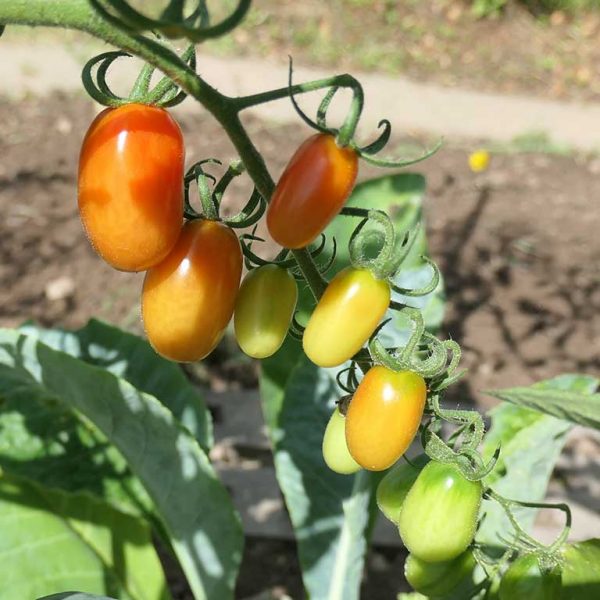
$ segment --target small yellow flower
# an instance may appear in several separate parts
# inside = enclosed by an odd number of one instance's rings
[[[470,169],[476,173],[484,171],[488,168],[490,161],[490,155],[488,151],[484,150],[477,150],[469,155],[468,160]]]

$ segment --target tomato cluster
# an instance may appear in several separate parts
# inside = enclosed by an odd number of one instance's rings
[[[278,350],[285,338],[295,310],[298,295],[296,281],[289,271],[272,263],[250,270],[240,287],[243,257],[238,237],[226,223],[204,217],[184,222],[184,143],[180,127],[164,108],[133,103],[105,110],[93,121],[84,139],[79,164],[78,199],[81,218],[89,240],[100,256],[114,268],[125,271],[146,271],[142,294],[142,315],[147,338],[158,353],[175,361],[194,361],[204,358],[216,347],[235,311],[234,330],[241,349],[251,357],[266,358]],[[313,242],[341,209],[355,184],[359,157],[353,149],[339,147],[332,135],[318,134],[308,139],[295,153],[275,189],[267,214],[267,224],[273,239],[287,249],[302,248]],[[368,271],[349,271],[335,279],[308,326],[305,347],[317,364],[341,363],[357,351],[374,329],[389,304],[389,286],[375,280]],[[342,323],[340,317],[323,332],[314,331],[325,326],[332,311],[339,310],[341,317],[371,305],[375,294],[379,297],[377,310],[341,351],[334,344]],[[351,299],[347,291],[361,286],[361,296]]]

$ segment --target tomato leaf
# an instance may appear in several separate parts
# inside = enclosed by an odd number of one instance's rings
[[[3,532],[0,536],[0,554],[2,558],[2,583],[0,587],[0,600],[14,600],[18,598],[33,598],[62,588],[77,587],[98,593],[107,593],[132,600],[165,600],[169,597],[161,564],[152,544],[150,529],[143,521],[117,511],[108,505],[86,494],[71,494],[46,488],[21,479],[3,475],[0,479],[0,517]]]
[[[124,379],[141,391],[151,394],[163,403],[173,414],[196,438],[205,451],[212,446],[212,424],[209,412],[201,396],[191,384],[178,364],[163,358],[155,352],[145,339],[98,320],[92,319],[81,329],[74,331],[58,329],[47,329],[29,324],[23,326],[19,329],[30,336],[35,336],[46,345],[104,369]]]
[[[332,600],[352,600],[357,598],[362,575],[367,533],[369,526],[373,474],[364,471],[352,476],[339,475],[329,470],[322,457],[321,447],[324,431],[338,395],[334,379],[335,371],[317,368],[303,356],[297,342],[290,340],[274,358],[264,361],[261,382],[261,393],[264,411],[273,447],[276,472],[296,534],[305,587],[310,597]]]
[[[109,439],[122,455],[151,498],[196,598],[231,598],[236,575],[241,557],[242,534],[238,516],[224,487],[218,480],[208,459],[196,440],[156,398],[135,388],[128,382],[103,369],[91,365],[49,347],[35,339],[16,331],[0,330],[0,364],[5,366],[3,374],[12,373],[11,382],[0,377],[0,395],[4,395],[7,384],[17,388],[23,398],[28,394],[43,402],[57,402],[75,411],[85,422],[89,421]]]
[[[486,478],[485,483],[508,498],[524,501],[538,502],[543,501],[551,474],[563,448],[568,433],[572,426],[569,422],[525,407],[508,404],[501,404],[490,411],[492,426],[485,439],[483,450],[484,457],[490,458],[500,444],[502,450],[494,471]],[[492,547],[500,547],[499,535],[505,535],[511,531],[511,526],[501,507],[494,502],[484,501],[483,505],[485,514],[476,537],[477,541]],[[531,387],[539,392],[551,394],[563,390],[590,395],[596,391],[598,379],[582,375],[564,375],[556,378],[538,383]],[[521,524],[526,530],[531,530],[536,514],[536,510],[523,508],[514,511]]]
[[[486,393],[499,399],[520,406],[524,406],[561,419],[600,430],[600,394],[590,394],[585,391],[556,389],[549,390],[532,387],[519,387],[487,391]]]

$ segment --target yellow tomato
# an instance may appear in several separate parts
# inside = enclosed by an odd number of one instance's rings
[[[425,381],[419,374],[409,371],[396,372],[381,366],[376,366],[369,370],[357,388],[351,401],[346,418],[346,439],[351,456],[364,468],[375,471],[387,469],[401,457],[410,445],[418,429],[424,409],[427,391]]]
[[[142,295],[142,315],[146,333],[151,344],[158,353],[172,360],[184,362],[200,360],[209,354],[219,342],[232,316],[242,270],[242,255],[239,242],[234,232],[224,224],[207,220],[194,220],[185,225],[174,248],[164,260],[146,272]]]
[[[310,360],[322,367],[331,367],[340,365],[353,356],[371,336],[389,306],[391,293],[389,284],[384,280],[378,280],[369,270],[348,267],[337,274],[329,284],[311,316],[304,333],[303,340],[304,351]]]

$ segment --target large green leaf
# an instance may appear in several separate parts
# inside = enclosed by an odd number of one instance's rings
[[[163,358],[156,353],[147,341],[140,337],[103,322],[92,319],[82,328],[76,331],[69,331],[58,329],[46,329],[29,324],[23,326],[19,329],[28,335],[38,337],[44,344],[80,359],[88,363],[105,369],[129,382],[139,390],[153,395],[165,405],[183,425],[191,431],[205,450],[212,446],[212,426],[210,415],[202,398],[183,372],[178,364]]]
[[[499,399],[520,406],[524,406],[561,419],[600,430],[600,394],[592,394],[575,390],[548,390],[531,387],[519,387],[488,391],[486,393]]]
[[[500,458],[495,469],[486,480],[487,484],[504,496],[515,500],[538,502],[543,501],[552,471],[564,445],[567,434],[572,427],[571,423],[524,407],[508,404],[502,404],[490,411],[493,425],[485,439],[483,451],[486,458],[490,457],[500,444],[501,450]],[[494,502],[486,501],[484,505],[485,517],[477,535],[477,540],[492,547],[500,545],[498,535],[506,536],[511,530],[509,522],[501,508]],[[557,390],[576,392],[583,395],[592,395],[597,388],[598,380],[592,377],[581,375],[564,375],[535,385],[531,387],[540,393],[554,394]],[[537,512],[531,509],[519,509],[514,512],[525,529],[531,529]]]
[[[231,598],[241,556],[242,534],[238,516],[225,489],[216,477],[208,459],[196,440],[155,397],[140,391],[124,380],[103,369],[85,363],[64,353],[54,350],[32,337],[10,330],[0,330],[0,363],[13,369],[12,384],[19,387],[23,394],[30,394],[44,403],[52,399],[76,410],[97,427],[124,456],[133,472],[144,486],[154,504],[196,598]]]
[[[136,514],[147,514],[152,512],[152,504],[144,489],[131,473],[123,457],[95,427],[82,423],[69,408],[60,403],[40,402],[10,383],[13,374],[7,373],[0,379],[0,394],[3,390],[4,404],[0,406],[0,466],[11,472],[37,480],[41,483],[71,491],[86,490],[105,499],[121,510]],[[137,388],[158,398],[195,436],[204,449],[212,444],[212,430],[209,413],[202,399],[177,365],[158,356],[145,340],[101,322],[93,320],[76,332],[40,328],[29,324],[19,329],[29,336],[38,338],[47,345],[105,369],[128,381]]]
[[[169,596],[160,562],[152,544],[149,528],[143,521],[122,513],[87,494],[70,494],[49,489],[5,475],[0,478],[0,555],[2,559],[2,574],[0,586],[0,600],[11,600],[33,598],[67,588],[85,589],[94,593],[107,593],[119,598],[134,600],[166,600]]]
[[[332,372],[316,368],[305,358],[301,358],[294,364],[285,365],[271,361],[264,365],[261,387],[267,421],[274,447],[275,467],[296,534],[305,587],[312,599],[343,600],[357,598],[362,574],[364,553],[366,549],[366,532],[369,525],[369,508],[371,493],[371,473],[362,472],[354,476],[338,475],[329,470],[322,458],[321,445],[325,426],[334,406],[334,400],[339,397]],[[286,349],[282,355],[288,358],[293,355],[293,350]]]
[[[306,359],[298,342],[290,339],[274,357],[264,361],[260,383],[264,414],[273,447],[276,472],[296,534],[304,583],[309,596],[314,600],[352,600],[358,598],[367,539],[372,521],[372,492],[378,476],[363,471],[353,476],[338,475],[329,470],[323,461],[321,447],[324,430],[339,393],[335,380],[337,369],[320,369]],[[404,231],[420,221],[424,179],[421,175],[405,174],[385,177],[358,185],[348,205],[389,210],[399,231]],[[347,247],[350,236],[359,220],[340,215],[326,231],[328,236],[335,235],[338,245],[338,255],[329,276],[349,263]],[[403,284],[418,287],[430,274],[423,269],[418,255],[426,251],[425,241],[422,235],[403,271]],[[442,317],[443,301],[439,291],[421,300],[432,328],[438,325]],[[301,308],[305,316],[312,308],[314,302],[305,290]],[[385,334],[397,342],[400,338],[389,325]]]

